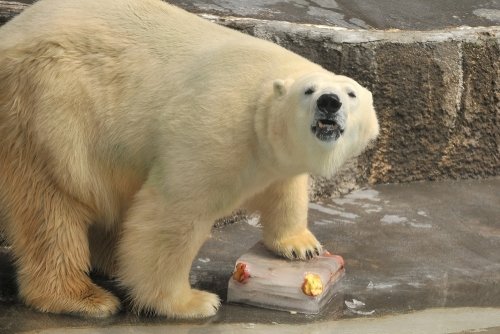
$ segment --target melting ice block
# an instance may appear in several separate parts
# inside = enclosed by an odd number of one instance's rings
[[[247,304],[266,308],[310,314],[319,313],[323,306],[327,304],[334,295],[333,285],[344,275],[344,262],[341,256],[331,254],[326,251],[319,256],[307,261],[291,261],[278,257],[265,248],[262,242],[259,242],[237,260],[233,274],[229,280],[227,302]]]

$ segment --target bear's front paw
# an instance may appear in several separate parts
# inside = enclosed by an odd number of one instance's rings
[[[165,316],[170,318],[183,319],[190,319],[210,317],[216,314],[221,304],[219,297],[215,294],[195,289],[191,289],[182,295],[178,295],[177,298],[170,298],[166,299],[152,307],[157,315]]]
[[[264,239],[264,244],[271,250],[285,258],[307,260],[319,255],[322,253],[322,246],[311,232],[307,229],[306,229],[299,233],[282,237],[274,238]]]

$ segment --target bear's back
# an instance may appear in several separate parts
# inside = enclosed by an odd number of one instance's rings
[[[67,50],[75,49],[79,52],[90,53],[101,48],[106,52],[106,48],[119,50],[135,48],[140,49],[156,58],[173,62],[177,67],[184,61],[188,62],[203,58],[214,50],[216,54],[228,47],[233,50],[238,49],[246,49],[248,53],[265,53],[266,57],[278,55],[281,63],[290,62],[307,62],[306,60],[272,43],[255,38],[209,22],[193,14],[159,0],[40,0],[21,14],[0,28],[0,50],[23,46],[29,47],[35,43],[39,43],[44,41],[57,43]]]
[[[113,36],[117,39],[122,38],[132,43],[162,43],[162,40],[172,42],[175,38],[176,44],[185,41],[193,44],[207,42],[206,37],[211,35],[211,42],[216,42],[218,38],[224,38],[234,35],[233,31],[210,23],[177,7],[167,4],[160,0],[40,0],[5,25],[0,30],[0,48],[5,49],[34,40],[46,39],[59,40],[85,35],[90,39],[105,35]],[[180,46],[174,44],[169,47]]]

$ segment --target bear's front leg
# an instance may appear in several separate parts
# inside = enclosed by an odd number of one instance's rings
[[[322,250],[322,246],[307,227],[308,199],[308,175],[304,174],[291,178],[276,182],[269,186],[264,192],[257,195],[248,202],[247,209],[260,212],[260,220],[263,227],[263,238],[265,246],[278,254],[291,259],[308,259],[320,254]]]
[[[221,304],[218,295],[190,288],[189,275],[192,262],[199,249],[209,234],[212,224],[208,222],[200,222],[197,217],[196,210],[187,210],[179,204],[166,205],[166,200],[155,188],[145,186],[137,195],[124,223],[123,233],[118,248],[118,276],[121,284],[128,288],[133,306],[136,311],[149,312],[173,318],[195,318],[206,317],[214,315]]]

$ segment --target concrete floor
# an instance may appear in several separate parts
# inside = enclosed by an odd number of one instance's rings
[[[397,0],[254,0],[250,1],[244,0],[165,0],[192,12],[210,14],[221,16],[231,16],[314,24],[337,26],[347,28],[375,29],[432,30],[463,26],[475,27],[500,25],[500,0],[494,0]],[[11,15],[23,9],[27,5],[32,4],[36,0],[0,0],[0,24],[9,19]]]
[[[391,0],[258,0],[251,1],[240,0],[167,0],[193,12],[208,13],[224,16],[230,16],[249,17],[261,19],[305,23],[333,25],[348,28],[424,30],[440,29],[461,26],[488,26],[500,24],[500,1],[496,0],[401,0],[397,1]]]
[[[245,330],[291,333],[307,332],[328,333],[334,330],[339,333],[466,333],[484,329],[488,333],[500,333],[500,208],[500,177],[489,180],[391,185],[381,185],[356,191],[345,197],[328,202],[310,204],[310,226],[327,249],[343,256],[346,261],[346,274],[337,287],[338,292],[323,312],[317,315],[305,315],[267,310],[246,306],[224,304],[218,314],[210,319],[188,322],[136,316],[125,311],[111,319],[87,320],[70,316],[43,314],[32,311],[16,301],[13,269],[10,264],[7,248],[0,252],[0,333],[36,332],[53,333],[88,333],[92,332],[107,333],[135,332],[156,333],[174,329],[179,332],[228,333]],[[191,281],[194,286],[216,292],[224,299],[227,292],[227,282],[236,259],[260,238],[258,219],[251,217],[247,220],[215,229],[193,264]],[[96,281],[120,294],[112,282],[96,276]],[[353,299],[363,302],[364,306],[352,307]]]

